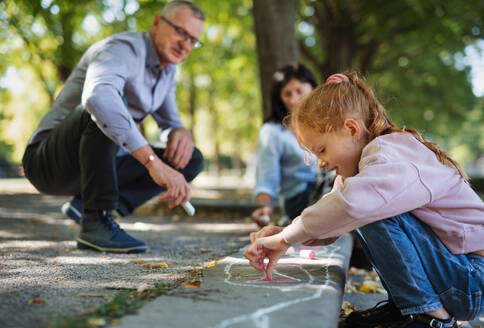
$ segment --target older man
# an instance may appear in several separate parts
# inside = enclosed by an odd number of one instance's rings
[[[203,156],[193,145],[191,134],[182,125],[175,100],[175,65],[182,62],[193,49],[201,46],[199,38],[203,30],[204,15],[197,5],[187,1],[174,1],[167,4],[155,17],[150,31],[142,34],[131,32],[115,34],[92,45],[82,57],[77,66],[69,77],[50,111],[45,116],[32,136],[24,155],[23,162],[26,176],[39,191],[55,195],[73,195],[74,199],[63,206],[63,211],[81,224],[81,231],[76,243],[78,247],[110,252],[142,252],[148,249],[147,244],[127,234],[112,218],[111,211],[115,210],[123,216],[130,214],[134,209],[152,197],[165,191],[159,198],[173,207],[185,202],[190,198],[190,187],[187,182],[192,180],[203,168]],[[162,130],[170,129],[166,149],[151,147],[136,126],[148,115],[152,116]]]

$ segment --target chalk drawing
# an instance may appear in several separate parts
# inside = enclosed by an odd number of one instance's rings
[[[324,284],[318,285],[314,293],[309,296],[282,302],[266,307],[260,308],[251,313],[241,315],[224,320],[214,327],[220,328],[224,328],[247,321],[251,321],[256,328],[270,328],[270,319],[269,314],[289,307],[296,304],[309,301],[320,298],[325,288],[329,286],[329,270],[327,265],[322,266]],[[304,268],[302,264],[295,266],[307,275],[307,282],[297,278],[284,275],[274,270],[274,275],[285,276],[289,281],[279,282],[272,284],[262,284],[253,280],[249,280],[243,283],[231,281],[232,275],[231,270],[234,264],[243,264],[247,265],[247,261],[243,259],[238,259],[227,264],[224,269],[226,276],[224,282],[231,285],[258,288],[276,288],[282,291],[291,291],[311,284],[315,281],[313,275]],[[319,257],[323,257],[330,260],[340,248],[339,246],[332,245],[324,247],[324,252],[320,252]],[[287,254],[286,257],[297,257],[297,254]],[[297,279],[300,282],[294,283]],[[291,282],[293,285],[286,285]],[[318,250],[323,251],[323,249]]]

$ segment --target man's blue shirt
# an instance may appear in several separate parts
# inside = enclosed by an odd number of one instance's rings
[[[176,82],[175,77],[175,66],[170,64],[162,69],[149,33],[124,32],[113,35],[94,44],[87,50],[74,70],[69,77],[50,111],[42,120],[29,142],[30,144],[39,141],[46,135],[45,131],[51,130],[80,104],[89,112],[101,130],[124,150],[129,153],[147,144],[146,140],[137,128],[137,123],[141,122],[147,115],[151,115],[158,124],[161,129],[182,127],[175,99]]]

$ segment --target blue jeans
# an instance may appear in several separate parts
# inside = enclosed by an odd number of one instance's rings
[[[366,253],[379,275],[381,280],[391,299],[400,310],[403,315],[416,314],[432,311],[443,307],[458,320],[471,320],[484,310],[483,292],[484,288],[484,258],[475,254],[456,255],[451,253],[429,227],[409,213],[406,213],[383,220],[377,221],[357,229],[361,243]]]

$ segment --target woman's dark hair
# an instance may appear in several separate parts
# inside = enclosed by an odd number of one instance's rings
[[[316,80],[312,72],[303,65],[299,63],[293,63],[285,66],[274,73],[272,78],[271,99],[271,113],[263,122],[271,122],[282,123],[284,117],[288,114],[288,110],[282,101],[280,94],[283,87],[287,85],[290,80],[294,78],[302,82],[311,84],[314,89],[317,85]]]

